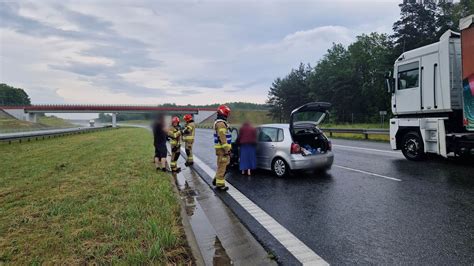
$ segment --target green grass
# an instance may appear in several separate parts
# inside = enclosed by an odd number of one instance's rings
[[[139,125],[143,125],[147,126],[151,124],[152,121],[148,120],[128,120],[124,121],[118,121],[119,124],[124,124]]]
[[[267,111],[261,110],[263,111],[257,110],[233,110],[231,114],[229,119],[229,123],[234,124],[241,124],[247,121],[249,121],[252,123],[257,125],[262,124],[274,123],[276,121],[271,117],[269,116],[269,112]]]
[[[19,120],[7,117],[0,117],[0,132],[5,132],[9,130],[18,129],[18,130],[23,129],[31,129],[33,128],[40,129],[44,127],[41,125],[30,122],[24,121]]]
[[[73,127],[75,126],[71,123],[61,118],[60,118],[53,116],[38,116],[38,120],[37,122],[42,125],[49,127],[60,128],[66,128]]]
[[[19,120],[11,117],[10,116],[0,115],[0,133],[3,132],[7,133],[8,132],[24,131],[45,129],[54,128],[65,128],[74,127],[73,124],[63,119],[53,116],[38,116],[38,120],[37,123]]]
[[[150,161],[153,150],[150,133],[143,129],[124,128],[120,129],[25,143],[0,144],[0,263],[17,264],[184,264],[191,262],[179,214],[180,209],[178,200],[172,189],[172,176],[162,173],[156,173]]]

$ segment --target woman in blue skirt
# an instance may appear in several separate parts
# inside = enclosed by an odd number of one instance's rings
[[[244,175],[247,171],[247,175],[251,176],[251,170],[256,169],[256,152],[257,134],[256,130],[249,122],[245,122],[242,126],[239,133],[238,143],[240,146],[240,163],[239,167]]]

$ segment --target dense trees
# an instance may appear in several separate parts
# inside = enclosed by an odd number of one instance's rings
[[[8,106],[17,105],[30,105],[31,103],[30,99],[28,95],[24,90],[19,88],[15,88],[6,84],[0,83],[0,105],[10,105]]]
[[[346,47],[340,44],[334,44],[314,67],[302,64],[296,69],[292,69],[289,74],[282,78],[275,79],[270,88],[267,103],[271,106],[272,116],[283,121],[287,121],[292,110],[300,105],[310,101],[326,101],[332,103],[331,120],[337,122],[376,122],[379,118],[379,111],[390,111],[390,95],[383,90],[384,73],[392,68],[394,62],[401,53],[430,43],[436,42],[447,29],[458,30],[458,23],[460,18],[474,12],[474,1],[469,0],[456,3],[441,3],[437,5],[429,1],[424,4],[413,3],[409,2],[400,5],[401,13],[400,19],[393,24],[394,33],[390,36],[377,33],[364,34],[357,36],[355,42]]]

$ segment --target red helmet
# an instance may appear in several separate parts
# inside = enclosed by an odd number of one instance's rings
[[[224,105],[220,105],[217,110],[218,113],[226,117],[228,117],[231,111],[231,110],[228,106]]]
[[[172,116],[172,124],[179,124],[180,122],[180,121],[179,117],[174,116],[173,118]]]
[[[185,114],[187,115],[183,115],[185,116],[183,117],[186,122],[191,122],[189,121],[193,120],[193,116],[190,114]]]

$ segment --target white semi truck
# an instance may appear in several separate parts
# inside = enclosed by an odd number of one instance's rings
[[[390,142],[392,149],[401,150],[407,159],[416,161],[424,159],[427,154],[437,154],[445,157],[449,155],[460,156],[467,156],[474,155],[474,14],[460,20],[460,34],[449,30],[443,34],[438,42],[405,52],[397,59],[394,65],[394,72],[386,76],[386,87],[392,95],[391,106],[394,117],[390,121]]]

